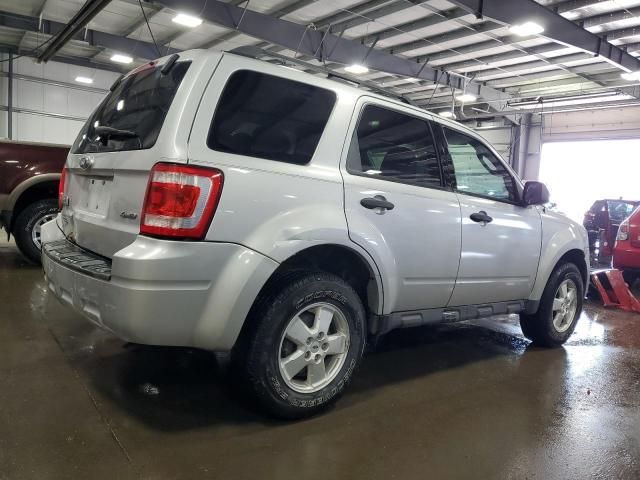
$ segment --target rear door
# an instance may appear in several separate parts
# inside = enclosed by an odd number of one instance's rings
[[[385,292],[384,307],[385,313],[443,307],[447,304],[455,283],[460,251],[460,208],[455,193],[445,188],[435,144],[429,121],[410,112],[372,100],[362,99],[356,107],[357,120],[350,137],[350,143],[346,161],[342,165],[345,194],[345,208],[350,238],[370,253],[382,271]]]
[[[73,145],[67,161],[67,175],[62,214],[58,223],[67,237],[83,247],[109,258],[117,251],[133,242],[139,231],[140,217],[150,169],[159,161],[186,163],[187,137],[197,104],[198,91],[203,89],[215,65],[215,57],[195,64],[193,55],[182,54],[171,68],[163,73],[162,67],[168,59],[147,63],[129,73],[118,82],[85,124]]]
[[[462,222],[462,239],[460,265],[455,287],[449,306],[471,305],[528,299],[533,286],[540,256],[542,234],[540,213],[535,206],[524,207],[520,205],[520,187],[518,181],[501,160],[484,142],[466,133],[453,128],[443,127],[444,140],[448,149],[447,161],[452,183],[460,203]]]

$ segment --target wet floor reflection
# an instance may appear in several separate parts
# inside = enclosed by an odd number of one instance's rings
[[[118,443],[112,450],[100,444],[100,461],[113,463],[124,450],[128,459],[121,468],[136,479],[142,470],[147,478],[193,478],[215,474],[216,478],[289,478],[293,473],[304,478],[424,478],[425,472],[435,478],[640,478],[640,316],[588,305],[573,336],[564,348],[550,350],[534,347],[521,336],[517,315],[391,332],[366,358],[350,389],[333,410],[307,421],[285,423],[264,418],[237,387],[224,357],[197,350],[127,345],[71,313],[48,294],[38,268],[28,267],[0,248],[0,360],[0,374],[11,368],[12,388],[0,391],[0,404],[14,413],[3,420],[0,407],[0,438],[12,437],[20,448],[3,447],[13,462],[29,463],[41,459],[33,468],[43,479],[61,458],[59,469],[78,460],[80,447],[60,442],[60,437],[82,437],[82,445],[98,445],[94,432],[105,428],[107,445]],[[37,404],[50,423],[39,421],[29,431],[18,427],[36,411],[26,408],[25,398],[48,398]],[[34,427],[40,443],[27,440]],[[56,412],[79,412],[70,419]],[[83,433],[83,427],[93,421],[100,422]],[[33,381],[43,378],[35,395]],[[0,453],[0,479],[4,464]]]

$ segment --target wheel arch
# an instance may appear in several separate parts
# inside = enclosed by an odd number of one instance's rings
[[[368,313],[378,314],[382,312],[383,298],[383,288],[381,278],[377,267],[372,259],[368,258],[362,253],[353,248],[344,245],[333,243],[327,243],[307,247],[293,254],[280,264],[263,287],[263,291],[289,272],[306,269],[311,270],[319,270],[334,274],[348,282],[356,291],[360,297]]]
[[[558,254],[552,262],[547,262],[543,272],[539,269],[531,296],[529,298],[525,313],[532,314],[537,311],[541,298],[549,278],[559,265],[566,263],[573,263],[579,269],[584,282],[585,293],[588,286],[589,278],[589,268],[584,250],[576,247],[571,247]],[[544,263],[541,258],[541,265]]]
[[[61,175],[53,173],[35,176],[23,182],[16,187],[11,194],[7,203],[7,210],[11,213],[7,221],[9,232],[13,230],[15,220],[22,210],[32,203],[36,201],[49,198],[56,199],[57,195],[59,182]]]
[[[563,263],[572,263],[576,265],[580,271],[582,277],[584,282],[585,292],[589,281],[589,270],[585,256],[584,251],[576,248],[573,248],[562,255],[558,261],[554,266],[553,272],[557,266]]]

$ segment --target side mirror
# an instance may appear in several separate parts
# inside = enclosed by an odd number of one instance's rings
[[[550,195],[548,190],[544,183],[533,181],[529,181],[524,185],[523,199],[523,203],[525,206],[532,205],[540,205],[548,203]]]

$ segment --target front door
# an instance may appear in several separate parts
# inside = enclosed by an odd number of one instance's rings
[[[359,118],[352,134],[346,161],[342,166],[345,189],[345,211],[351,239],[369,252],[380,269],[383,280],[385,313],[443,307],[447,304],[454,288],[460,252],[460,207],[455,193],[445,187],[429,121],[410,112],[403,112],[400,107],[389,108],[372,100],[364,100],[355,111]]]
[[[537,206],[522,207],[520,201],[521,189],[513,175],[495,153],[480,140],[452,128],[443,127],[445,140],[448,147],[448,159],[453,185],[460,203],[462,222],[462,241],[460,266],[454,291],[449,306],[469,305],[527,299],[535,281],[541,249],[541,219]]]

